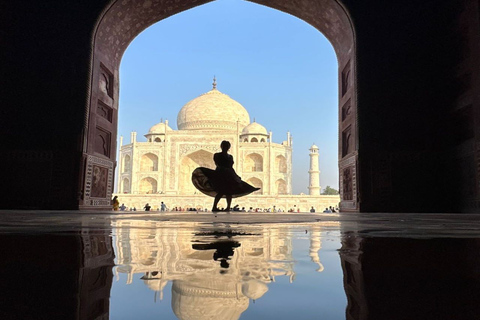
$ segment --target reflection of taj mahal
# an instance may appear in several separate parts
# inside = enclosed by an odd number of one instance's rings
[[[118,232],[115,237],[116,273],[128,274],[127,282],[140,279],[162,299],[164,289],[168,282],[172,282],[172,308],[178,319],[237,319],[248,308],[250,299],[257,300],[267,293],[269,284],[275,281],[277,277],[287,277],[291,283],[295,278],[291,225],[258,225],[249,233],[235,227],[223,225],[206,232],[198,223],[181,223],[146,221],[117,221],[114,226]],[[309,255],[312,262],[312,268],[319,272],[324,271],[318,253],[321,248],[321,230],[330,222],[322,222],[302,226],[309,230],[310,246]]]
[[[274,205],[285,210],[300,206],[300,202],[304,202],[302,210],[308,210],[311,206],[320,207],[339,204],[339,196],[320,196],[318,161],[318,149],[315,145],[310,149],[311,153],[309,196],[303,196],[302,201],[292,196],[292,136],[287,132],[286,140],[281,143],[273,143],[272,132],[267,132],[266,128],[255,121],[251,122],[247,110],[239,103],[216,89],[216,83],[214,78],[213,89],[188,102],[179,112],[177,118],[178,131],[170,128],[167,120],[152,126],[146,135],[147,142],[136,142],[136,132],[131,132],[131,144],[123,145],[123,139],[120,140],[120,149],[118,183],[118,194],[123,202],[130,206],[142,207],[147,201],[155,207],[162,200],[170,206],[209,208],[211,199],[197,191],[191,181],[191,174],[196,167],[206,167],[214,169],[213,154],[220,151],[220,141],[229,140],[232,145],[230,152],[234,158],[234,169],[243,180],[260,189],[251,196],[241,200],[241,206],[268,208]]]

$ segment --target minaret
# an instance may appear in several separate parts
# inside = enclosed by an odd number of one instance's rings
[[[320,174],[319,167],[319,157],[318,148],[314,143],[309,150],[310,150],[310,170],[308,171],[310,176],[310,181],[308,189],[309,189],[309,195],[320,195],[320,191],[319,174]]]

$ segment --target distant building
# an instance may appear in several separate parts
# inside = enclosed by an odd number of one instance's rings
[[[234,200],[240,207],[271,208],[275,205],[277,209],[287,210],[301,206],[302,210],[308,210],[312,206],[318,206],[320,197],[312,198],[303,206],[295,197],[309,198],[306,196],[292,196],[292,136],[287,132],[286,140],[281,143],[273,143],[272,132],[267,132],[266,128],[255,121],[251,122],[249,114],[241,104],[216,89],[216,82],[214,78],[213,89],[186,103],[177,114],[177,130],[173,130],[166,120],[152,126],[146,135],[147,142],[137,142],[136,132],[132,132],[130,144],[124,145],[121,137],[118,177],[118,193],[121,202],[131,207],[143,207],[144,203],[149,202],[156,208],[156,202],[164,201],[170,207],[181,207],[210,208],[212,199],[200,193],[191,183],[191,174],[196,167],[215,168],[213,154],[220,151],[220,142],[225,139],[232,144],[230,151],[234,158],[234,169],[243,180],[262,189],[247,197]],[[314,146],[315,155],[311,154],[310,187],[310,194],[319,196],[318,147]],[[328,197],[329,205],[337,205],[340,199]]]

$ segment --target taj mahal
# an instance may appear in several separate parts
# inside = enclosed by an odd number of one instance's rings
[[[292,135],[287,131],[285,140],[280,143],[274,143],[272,133],[259,123],[251,120],[248,112],[245,107],[217,89],[215,77],[212,89],[187,103],[178,111],[177,122],[177,130],[172,129],[167,119],[152,126],[145,135],[146,142],[137,142],[137,133],[132,131],[130,144],[123,144],[123,137],[120,138],[120,150],[117,186],[119,201],[129,207],[143,208],[148,202],[155,211],[163,201],[169,209],[176,207],[201,209],[210,208],[213,199],[197,191],[191,181],[191,174],[196,167],[204,167],[215,169],[213,154],[220,151],[220,142],[227,139],[232,145],[230,151],[234,159],[234,168],[243,181],[261,189],[250,195],[235,199],[233,203],[246,208],[268,208],[285,211],[308,211],[312,206],[318,210],[331,206],[338,206],[340,196],[330,196],[320,195],[319,148],[313,144],[310,149],[309,194],[292,195]]]

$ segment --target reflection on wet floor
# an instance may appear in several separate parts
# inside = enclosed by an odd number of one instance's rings
[[[380,224],[376,224],[374,231],[362,228],[360,224],[332,221],[295,224],[241,224],[156,221],[152,219],[105,219],[103,223],[88,223],[94,220],[82,218],[75,224],[53,230],[38,224],[27,232],[19,225],[0,232],[0,319],[129,319],[121,314],[126,300],[131,313],[143,318],[150,309],[143,304],[134,304],[136,294],[154,298],[148,304],[157,304],[158,319],[342,319],[480,319],[480,239],[477,235],[461,238],[443,233],[437,238],[429,228],[427,237],[402,237],[401,233],[384,235]],[[415,235],[422,235],[421,228],[415,228]],[[306,296],[316,303],[305,303]],[[162,300],[170,303],[158,305]]]
[[[148,221],[129,223],[130,228],[121,228],[122,222],[117,223],[115,234],[116,262],[118,266],[114,271],[128,274],[127,283],[134,281],[135,274],[143,274],[142,279],[147,286],[158,294],[159,299],[163,299],[164,289],[169,281],[172,282],[171,304],[174,314],[180,319],[238,319],[249,306],[249,301],[259,299],[269,290],[268,285],[275,281],[277,277],[287,277],[292,283],[295,276],[292,240],[293,232],[291,227],[286,225],[232,226],[227,224],[197,227],[193,223],[189,226],[184,225],[180,228],[165,228],[165,223]],[[315,266],[319,271],[323,271],[318,252],[321,247],[320,233],[323,223],[315,223],[306,226],[300,231],[307,231],[307,237],[312,239],[309,253]],[[327,223],[337,227],[339,223]]]

